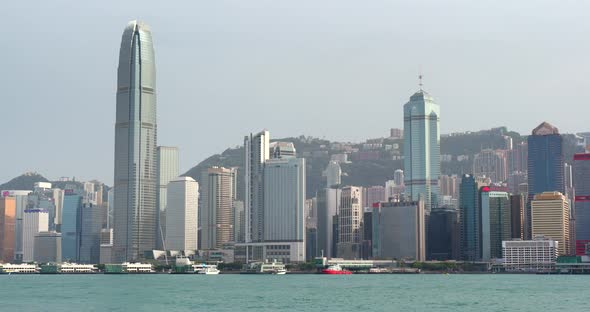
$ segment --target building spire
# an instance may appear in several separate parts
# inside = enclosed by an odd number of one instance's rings
[[[423,91],[423,75],[421,74],[420,73],[418,77],[419,79],[419,87],[420,91]]]

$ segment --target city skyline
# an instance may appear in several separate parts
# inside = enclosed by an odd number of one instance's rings
[[[26,142],[49,128],[58,136],[65,133],[73,140],[82,140],[84,131],[71,131],[86,127],[84,115],[92,116],[92,128],[104,138],[97,139],[84,161],[75,157],[75,143],[41,159],[33,156],[54,146],[51,140],[40,140],[37,146],[14,141],[19,153],[1,156],[2,162],[12,164],[0,174],[0,180],[5,181],[26,171],[38,171],[49,177],[76,176],[83,180],[97,179],[111,185],[113,180],[106,160],[112,155],[112,122],[96,122],[111,119],[115,111],[110,105],[116,83],[111,74],[116,65],[116,39],[121,24],[134,17],[140,17],[157,29],[160,73],[160,96],[166,108],[161,110],[158,122],[162,125],[161,142],[181,148],[181,173],[209,156],[241,143],[238,134],[262,127],[272,129],[276,138],[303,134],[343,141],[359,141],[365,138],[383,136],[391,126],[401,128],[402,120],[398,108],[417,87],[416,75],[424,73],[426,87],[444,107],[447,120],[441,127],[441,133],[495,127],[503,124],[523,134],[547,117],[565,133],[585,131],[583,121],[559,111],[586,109],[573,98],[576,90],[584,89],[584,74],[590,66],[583,56],[590,50],[586,42],[576,39],[590,26],[586,20],[570,18],[584,9],[567,4],[556,7],[546,3],[536,4],[536,13],[525,17],[534,27],[522,22],[519,8],[527,8],[525,4],[488,4],[486,12],[467,4],[456,24],[446,25],[439,21],[452,12],[432,2],[419,4],[379,3],[357,10],[356,4],[346,2],[336,14],[328,12],[334,1],[306,5],[327,16],[329,23],[311,15],[308,26],[297,24],[302,8],[285,15],[286,4],[273,4],[265,7],[253,0],[257,23],[247,13],[252,12],[242,7],[235,8],[235,19],[227,15],[228,3],[198,4],[194,20],[155,16],[155,7],[141,8],[127,3],[112,17],[100,10],[85,7],[67,23],[57,22],[41,3],[32,9],[25,4],[10,4],[3,22],[18,26],[25,35],[43,23],[42,41],[59,41],[60,45],[44,45],[44,64],[28,54],[36,50],[20,39],[22,33],[6,33],[6,60],[18,60],[1,64],[8,74],[3,78],[8,102],[14,103],[13,115],[27,116],[29,123],[17,118],[8,119],[4,125]],[[195,116],[213,114],[219,107],[226,107],[246,117],[243,122],[233,122],[214,140],[206,137],[198,144],[190,137],[212,127],[211,120],[194,120]],[[341,106],[364,105],[355,117],[376,120],[365,127],[325,129],[318,120],[319,116],[328,122],[353,117],[327,113]],[[279,124],[280,118],[259,118],[252,112],[269,108],[278,102],[285,106],[298,105],[301,109],[289,115],[289,121],[311,120],[306,126],[293,122]],[[94,61],[90,68],[81,65],[84,61],[70,51],[87,50]],[[407,10],[423,12],[425,18],[420,22],[402,16]],[[39,92],[23,92],[18,86],[38,82]],[[79,29],[92,34],[93,41],[76,40]],[[467,113],[489,116],[483,120],[461,120]],[[456,27],[469,24],[471,29],[452,34]],[[251,41],[235,38],[242,34],[247,38],[260,38],[247,48]],[[181,133],[189,123],[194,131],[188,136]],[[94,96],[80,103],[79,98],[90,91]],[[176,9],[170,9],[170,16],[185,16]],[[30,65],[18,61],[26,57],[33,60]],[[371,77],[369,85],[356,77]],[[195,73],[194,78],[188,80],[183,72]],[[497,17],[503,17],[501,26],[494,23]],[[91,71],[94,75],[82,75],[80,70]],[[86,167],[86,161],[97,163],[91,168]],[[282,40],[279,31],[292,40]],[[398,49],[413,43],[413,49]],[[513,109],[514,116],[501,113]],[[276,25],[276,29],[268,30],[269,25]],[[44,116],[43,121],[32,115]]]

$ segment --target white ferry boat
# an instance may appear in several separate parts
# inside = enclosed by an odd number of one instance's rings
[[[196,272],[198,273],[196,274],[213,275],[218,275],[220,272],[220,270],[218,270],[216,265],[206,265],[204,268]]]
[[[37,265],[33,264],[13,264],[8,263],[4,264],[0,264],[0,273],[5,274],[32,274],[39,273],[40,269]]]

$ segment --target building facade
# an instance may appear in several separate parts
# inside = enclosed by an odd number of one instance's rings
[[[10,263],[14,260],[15,254],[15,249],[16,213],[16,200],[12,197],[0,197],[0,262]]]
[[[79,261],[79,250],[81,235],[81,220],[82,196],[75,194],[72,190],[69,190],[65,193],[62,214],[62,223],[61,227],[62,233],[62,259],[65,261],[70,261],[75,262]]]
[[[49,228],[49,214],[47,210],[43,209],[28,209],[24,211],[23,224],[23,255],[22,262],[30,262],[34,261],[35,240],[35,236],[40,232],[47,232]]]
[[[263,187],[263,176],[264,164],[270,157],[270,132],[265,130],[257,134],[251,134],[244,139],[244,166],[245,188],[244,194],[245,200],[245,222],[246,226],[245,231],[245,238],[246,242],[258,242],[263,240],[264,219],[263,218],[263,204],[264,200]]]
[[[483,186],[480,191],[481,223],[481,235],[482,255],[481,259],[484,261],[489,261],[492,259],[498,259],[502,258],[502,241],[511,240],[511,216],[510,197],[508,192],[496,191],[488,186]]]
[[[197,250],[198,208],[198,203],[199,185],[195,180],[189,177],[181,177],[173,180],[168,183],[167,192],[167,209],[166,226],[167,230],[165,240],[165,248],[168,250]]]
[[[363,212],[362,201],[362,188],[353,186],[347,186],[342,189],[341,194],[340,204],[338,212],[338,232],[337,253],[338,257],[348,259],[356,259],[360,257],[361,248]]]
[[[148,26],[141,22],[133,21],[128,24],[122,35],[119,58],[117,88],[115,136],[114,202],[114,250],[115,262],[121,263],[142,258],[144,252],[153,250],[156,246],[157,194],[157,160],[156,87],[156,75],[154,51],[151,32]]]
[[[383,202],[373,209],[372,218],[372,224],[373,232],[372,239],[373,257],[380,259],[389,259],[426,261],[425,220],[425,212],[423,200],[417,202]]]
[[[340,205],[341,197],[341,189],[335,188],[325,188],[318,191],[317,198],[318,209],[317,210],[317,254],[329,258],[337,257],[336,253],[337,249],[336,244],[337,244],[338,238],[336,229],[338,225],[338,208]]]
[[[157,202],[158,207],[157,208],[158,215],[157,224],[157,235],[156,239],[157,243],[156,249],[163,249],[163,241],[165,237],[166,221],[166,207],[167,199],[166,195],[168,183],[179,176],[179,155],[177,147],[161,146],[157,146],[157,179],[158,183]]]
[[[404,169],[406,193],[411,196],[412,201],[418,201],[422,196],[427,212],[437,203],[439,190],[438,181],[440,174],[440,108],[429,94],[422,90],[420,90],[410,97],[410,101],[404,105]]]
[[[563,256],[571,254],[570,245],[570,235],[569,231],[570,227],[569,205],[569,201],[564,195],[559,192],[545,192],[535,195],[531,203],[532,211],[531,210],[532,220],[532,233],[533,237],[540,235],[559,242],[558,251],[558,255]]]
[[[38,263],[58,263],[62,262],[62,254],[61,245],[62,241],[61,237],[61,233],[51,231],[49,232],[40,232],[35,236],[34,251],[34,261]]]
[[[234,226],[235,218],[234,201],[236,197],[236,192],[235,181],[237,178],[237,171],[235,168],[213,167],[206,170],[203,175],[202,198],[203,209],[201,211],[201,249],[218,249],[222,248],[224,244],[234,241]]]
[[[586,247],[590,242],[590,153],[574,154],[573,171],[575,194],[575,251],[578,256],[586,255]]]
[[[481,218],[479,204],[479,196],[478,192],[479,188],[479,184],[472,175],[463,175],[461,181],[459,206],[461,222],[461,233],[460,237],[461,243],[461,260],[468,261],[475,261],[481,259]]]
[[[563,140],[557,128],[546,122],[544,122],[533,130],[531,135],[527,137],[528,145],[528,189],[527,224],[528,229],[530,229],[531,211],[530,204],[535,195],[545,192],[559,192],[565,195],[564,177],[565,179],[564,169]],[[533,237],[527,237],[528,240]],[[531,233],[531,230],[526,232]]]
[[[533,240],[511,240],[502,242],[504,263],[503,263],[504,269],[509,272],[551,272],[555,270],[558,253],[559,242],[554,240],[549,239],[542,236],[538,236]]]
[[[305,227],[305,210],[306,182],[305,159],[292,157],[273,158],[266,161],[264,169],[264,235],[263,237],[265,242],[299,242],[304,245],[306,232]]]

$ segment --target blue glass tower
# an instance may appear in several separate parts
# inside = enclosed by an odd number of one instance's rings
[[[479,203],[479,197],[478,184],[473,175],[463,175],[461,180],[459,205],[460,215],[461,232],[460,239],[461,259],[465,261],[475,261],[481,259],[481,217]]]
[[[62,209],[62,223],[61,227],[62,235],[62,259],[65,261],[70,261],[75,262],[79,261],[79,252],[81,228],[81,220],[82,196],[75,194],[70,190],[65,190],[69,192],[65,194]]]
[[[564,170],[563,140],[557,128],[546,122],[544,122],[533,130],[531,135],[527,138],[528,144],[528,201],[526,215],[528,233],[527,238],[531,239],[531,208],[530,204],[535,195],[546,192],[558,191],[565,195]]]

